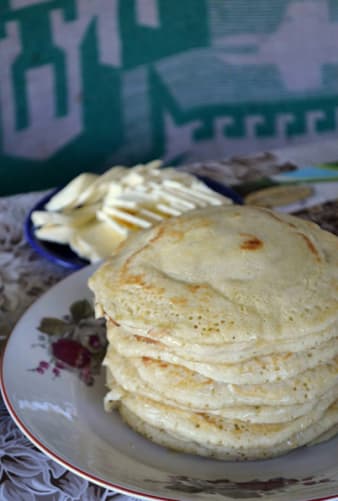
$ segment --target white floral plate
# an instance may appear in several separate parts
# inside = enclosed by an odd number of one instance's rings
[[[70,276],[52,288],[26,312],[10,336],[2,362],[1,383],[4,400],[13,419],[34,444],[56,461],[78,474],[102,486],[148,499],[175,500],[229,500],[240,499],[291,500],[338,499],[338,438],[311,448],[303,448],[285,456],[271,460],[240,463],[216,461],[172,452],[149,442],[129,429],[116,414],[106,414],[103,410],[104,376],[99,369],[104,349],[103,325],[91,318],[92,311],[87,301],[78,301],[92,298],[86,284],[95,267],[89,266]]]

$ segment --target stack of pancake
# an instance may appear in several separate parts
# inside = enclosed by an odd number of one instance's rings
[[[338,429],[338,238],[306,221],[254,207],[224,206],[193,211],[136,234],[125,242],[118,253],[103,264],[90,279],[89,284],[95,295],[97,315],[106,317],[109,346],[105,360],[108,391],[104,401],[106,410],[117,408],[126,422],[135,430],[157,443],[175,450],[223,459],[250,459],[272,457],[306,444],[311,444],[333,437]]]

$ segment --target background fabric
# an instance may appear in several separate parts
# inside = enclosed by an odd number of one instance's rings
[[[62,184],[82,170],[100,171],[114,163],[131,164],[159,157],[170,163],[182,163],[274,148],[291,144],[336,137],[338,128],[338,2],[333,0],[138,0],[0,0],[0,195]]]

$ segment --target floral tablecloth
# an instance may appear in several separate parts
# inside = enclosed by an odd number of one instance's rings
[[[6,501],[28,501],[39,500],[72,501],[77,500],[86,501],[118,499],[125,501],[134,499],[96,486],[68,471],[35,448],[16,426],[10,417],[0,398],[0,499]],[[69,271],[50,263],[36,254],[24,240],[23,225],[27,212],[44,194],[40,192],[13,196],[0,199],[0,345],[2,350],[5,341],[19,317],[41,294],[69,273]],[[238,187],[242,183],[252,182],[268,174],[286,171],[291,167],[288,163],[280,163],[274,155],[268,154],[244,159],[236,159],[226,162],[213,162],[191,166],[189,170],[207,175],[215,179]],[[338,190],[336,199],[326,201],[314,207],[304,208],[299,212],[300,216],[312,219],[326,228],[338,234]]]

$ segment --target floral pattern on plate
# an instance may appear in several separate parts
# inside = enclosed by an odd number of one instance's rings
[[[187,494],[205,494],[226,496],[230,499],[246,499],[251,498],[255,499],[266,498],[269,493],[275,496],[279,494],[288,492],[289,488],[298,484],[306,486],[328,483],[332,481],[324,476],[316,478],[312,476],[304,478],[293,478],[277,477],[264,480],[255,479],[243,482],[235,482],[225,478],[221,478],[214,480],[209,480],[195,479],[184,476],[171,476],[169,481],[166,486],[170,490],[183,492]]]
[[[37,345],[43,348],[49,356],[48,360],[41,360],[38,365],[33,370],[40,374],[47,372],[51,372],[54,377],[60,377],[63,370],[73,371],[77,373],[82,381],[89,386],[94,384],[94,376],[100,372],[102,362],[105,355],[107,345],[105,323],[104,319],[95,319],[93,307],[88,300],[84,299],[72,303],[69,309],[69,313],[62,318],[46,317],[42,318],[38,329],[41,333]]]

